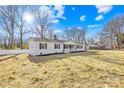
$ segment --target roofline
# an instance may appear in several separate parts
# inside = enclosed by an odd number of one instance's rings
[[[79,43],[71,40],[64,41],[64,40],[56,40],[56,41],[54,41],[55,39],[42,38],[45,40],[46,39],[46,41],[42,41],[42,42],[57,42],[58,43],[59,42],[60,43],[68,44],[69,43],[69,44],[79,44],[79,45],[84,43]],[[31,37],[29,38],[29,42],[30,40],[33,40],[33,41],[41,41],[41,40],[35,40],[35,39],[41,39],[36,37]],[[49,40],[51,40],[51,41],[49,41]],[[48,41],[47,40],[48,40]],[[52,41],[53,40],[53,41]]]

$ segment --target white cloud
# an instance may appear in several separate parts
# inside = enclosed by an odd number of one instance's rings
[[[86,16],[82,15],[84,16],[80,16],[80,21],[85,21],[86,20]]]
[[[78,29],[82,29],[79,25],[77,28]]]
[[[45,5],[41,6],[40,5],[39,10],[42,17],[45,13],[47,10],[49,17],[49,21],[53,23],[58,23],[59,21],[59,19],[63,19],[66,20],[66,17],[63,16],[65,7],[61,5],[57,5],[59,6],[55,5],[54,7],[48,6],[43,6]]]
[[[60,33],[62,31],[60,30],[54,30],[54,33]]]
[[[98,9],[98,13],[102,13],[105,14],[112,10],[113,6],[112,8],[112,5],[100,5],[95,7]]]
[[[73,12],[75,12],[75,8],[73,6],[72,8]]]
[[[62,18],[62,19],[66,20],[66,18],[67,17],[63,16],[64,12],[64,9],[65,7],[61,5],[55,5],[54,8],[55,11],[57,11],[56,17],[58,18]]]
[[[45,12],[47,11],[48,14],[50,19],[55,18],[54,11],[52,9],[51,10],[49,6],[44,6],[44,5],[40,7],[39,6],[40,15],[43,16],[43,15],[46,16],[43,14],[47,14]]]
[[[96,24],[92,25],[88,25],[88,28],[100,27],[102,25]]]
[[[71,30],[71,27],[66,28],[69,30]]]
[[[103,15],[100,15],[96,17],[95,20],[98,21],[102,20],[103,19]]]
[[[60,21],[57,19],[53,20],[52,19],[52,23],[58,23]]]

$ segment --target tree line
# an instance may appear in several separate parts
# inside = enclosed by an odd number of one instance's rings
[[[41,6],[39,10],[39,7],[31,6],[24,6],[8,5],[6,6],[0,6],[0,48],[8,49],[12,49],[16,47],[17,48],[23,49],[28,47],[28,40],[27,40],[24,38],[26,34],[29,35],[28,38],[33,34],[37,37],[40,38],[45,38],[56,39],[60,38],[64,40],[64,39],[69,40],[73,40],[73,41],[81,43],[85,41],[85,29],[84,29],[80,27],[69,27],[66,29],[64,34],[56,34],[52,28],[53,25],[54,27],[54,23],[52,19],[50,14],[50,10],[45,6]],[[27,12],[29,12],[33,14],[34,17],[33,24],[27,24],[25,19],[24,19],[26,11]]]
[[[56,39],[68,40],[75,41],[75,42],[87,44],[89,42],[86,38],[87,29],[83,27],[75,26],[70,26],[65,29],[64,33],[56,33],[52,28],[54,25],[55,24],[53,20],[54,17],[50,16],[51,12],[48,8],[47,6],[31,6],[8,5],[6,6],[0,6],[0,48],[7,49],[19,48],[21,49],[28,48],[28,38],[33,35],[32,34],[39,38],[43,38]],[[111,48],[115,49],[115,48],[119,49],[124,47],[124,14],[119,15],[115,16],[112,18],[105,24],[100,33],[97,34],[99,38],[98,39],[100,46],[104,46],[107,44],[109,44]],[[32,24],[28,24],[25,19],[25,14],[27,13],[30,12],[33,16],[34,18]],[[96,40],[91,40],[92,42]],[[27,38],[24,37],[28,36],[27,37]],[[40,7],[40,9],[38,8]]]
[[[15,46],[19,47],[19,48],[23,49],[24,45],[23,44],[27,42],[25,41],[23,41],[23,36],[27,33],[29,32],[26,29],[25,23],[26,25],[26,23],[24,19],[24,15],[25,11],[27,8],[27,6],[17,6],[9,5],[7,6],[0,6],[0,32],[1,30],[4,34],[4,37],[3,34],[1,33],[2,35],[0,35],[1,45],[2,48],[11,48],[9,49],[15,48]]]
[[[102,30],[99,34],[99,40],[101,45],[106,45],[104,44],[109,43],[111,48],[114,49],[124,48],[124,14],[120,14],[122,15],[117,15],[111,18],[104,26]]]

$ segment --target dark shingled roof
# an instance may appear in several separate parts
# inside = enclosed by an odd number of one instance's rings
[[[81,44],[83,43],[73,42],[75,41],[63,40],[52,39],[40,38],[34,37],[30,37],[29,41],[30,40],[36,41],[49,42],[55,42],[67,44]]]
[[[30,40],[38,41],[47,42],[57,42],[62,43],[64,41],[55,39],[50,39],[42,38],[30,37],[29,41]]]

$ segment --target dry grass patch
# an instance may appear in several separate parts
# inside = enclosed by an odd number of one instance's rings
[[[83,52],[77,53],[65,54],[46,56],[42,56],[32,57],[25,54],[20,55],[16,55],[0,56],[0,87],[39,87],[37,88],[46,87],[124,87],[124,51],[90,51],[88,52]]]

